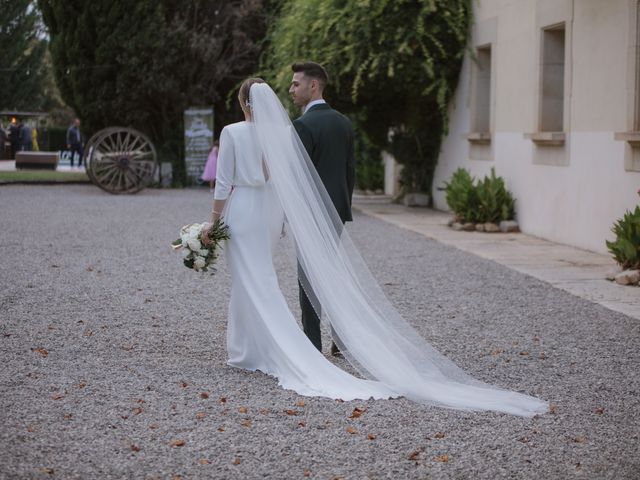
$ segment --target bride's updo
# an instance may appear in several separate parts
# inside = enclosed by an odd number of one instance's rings
[[[267,83],[263,79],[255,77],[256,78],[249,78],[244,81],[241,86],[239,92],[238,96],[241,106],[243,110],[249,110],[250,108],[249,97],[250,89],[253,84],[260,83]]]

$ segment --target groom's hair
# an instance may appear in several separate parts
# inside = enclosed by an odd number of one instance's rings
[[[313,62],[296,62],[290,67],[294,73],[302,72],[307,76],[318,81],[322,91],[328,82],[328,75],[325,69],[320,64]]]

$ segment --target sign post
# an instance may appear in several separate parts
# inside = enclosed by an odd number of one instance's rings
[[[208,155],[213,145],[213,108],[207,107],[192,107],[184,111],[184,132],[185,154],[186,174],[188,179],[193,183],[202,184],[201,176],[204,170]]]

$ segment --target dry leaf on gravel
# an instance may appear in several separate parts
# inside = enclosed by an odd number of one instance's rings
[[[352,427],[350,426],[346,428],[346,431],[351,434],[355,434],[358,432]]]
[[[31,351],[41,354],[42,357],[47,357],[49,353],[45,348],[40,347],[38,348],[31,348]]]
[[[205,418],[206,414],[205,412],[197,412],[195,416],[196,418],[196,419],[200,420],[204,418]]]
[[[241,458],[237,457],[236,457],[233,462],[235,465],[239,465],[241,462]]]
[[[210,464],[210,462],[209,460],[205,458],[202,458],[197,462],[201,465],[206,465]]]
[[[303,401],[298,401],[296,404],[297,407],[305,407],[305,402]]]
[[[554,414],[558,413],[557,412],[557,406],[555,404],[551,404],[548,409],[549,413]]]
[[[131,445],[131,450],[134,452],[138,452],[140,451],[140,447],[134,444],[135,445]]]
[[[377,437],[377,435],[373,434],[368,434],[367,437],[369,440],[375,440]]]
[[[437,432],[434,434],[434,438],[439,439],[441,439],[445,437],[445,433],[443,432]]]
[[[239,413],[243,413],[243,414],[248,412],[248,411],[247,407],[239,407],[238,410]]]
[[[59,393],[54,393],[51,398],[54,400],[59,400],[65,397]]]
[[[182,381],[180,385],[181,387],[182,388],[187,388],[188,386],[188,384],[187,383],[183,381],[183,383]]]
[[[227,399],[226,397],[220,397],[219,402],[222,404],[226,403]]]
[[[38,472],[39,471],[46,474],[53,475],[54,473],[54,469],[45,467],[40,467],[42,468],[38,468]]]
[[[572,439],[576,443],[586,443],[586,437],[582,436],[578,436]]]
[[[144,410],[140,407],[138,407],[133,409],[133,413],[136,415],[138,415],[144,412]]]
[[[412,461],[417,461],[419,458],[420,453],[421,455],[421,450],[414,450],[408,457],[408,459]]]
[[[242,426],[247,427],[251,427],[252,423],[252,421],[248,419],[245,420],[241,422]]]
[[[361,408],[355,407],[350,416],[348,417],[351,418],[358,418],[366,411],[366,407]]]
[[[170,442],[170,446],[175,447],[180,447],[185,445],[185,441],[181,439],[177,439]]]
[[[151,429],[156,429],[160,426],[157,424],[150,424],[149,427]]]
[[[595,414],[599,415],[603,415],[605,409],[603,408],[597,408],[592,412]]]
[[[200,398],[204,399],[208,399],[209,398],[209,394],[207,392],[203,392],[200,394]]]
[[[304,477],[308,477],[311,476],[311,471],[309,470],[304,470],[303,475]]]
[[[290,409],[288,409],[284,411],[288,415],[289,415],[293,416],[298,415],[299,412],[296,410]]]
[[[434,459],[435,461],[443,463],[447,463],[449,460],[449,456],[445,454],[434,457]]]
[[[224,432],[225,430],[225,428],[221,426],[216,429],[220,432]]]

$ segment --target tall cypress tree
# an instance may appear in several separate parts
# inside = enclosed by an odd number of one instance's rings
[[[182,159],[182,117],[184,109],[192,105],[216,105],[216,129],[239,113],[234,110],[228,112],[225,103],[228,92],[244,77],[252,73],[257,64],[261,42],[266,30],[268,0],[187,0],[180,2],[165,0],[93,0],[89,2],[78,0],[37,0],[49,31],[57,83],[66,102],[75,109],[89,133],[108,126],[117,125],[133,126],[151,136],[163,159],[174,163],[174,176],[181,180],[184,174],[184,163]]]
[[[47,80],[47,65],[45,61],[47,42],[42,35],[38,13],[31,0],[0,0],[0,109],[23,110],[43,110],[51,106],[50,89]]]

